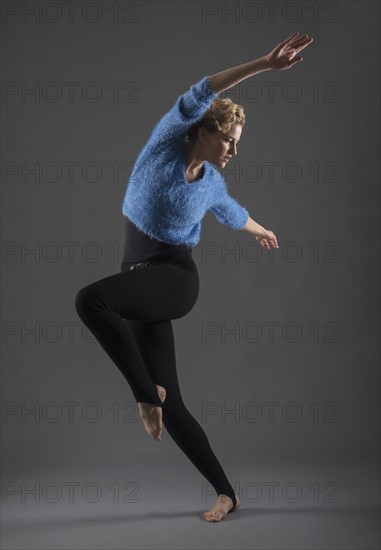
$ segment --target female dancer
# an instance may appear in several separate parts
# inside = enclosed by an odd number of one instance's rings
[[[131,387],[146,431],[160,442],[163,423],[176,443],[214,488],[218,496],[216,504],[202,516],[208,521],[219,521],[241,504],[211,447],[203,429],[185,406],[180,390],[176,370],[175,347],[171,320],[185,316],[194,307],[199,291],[199,280],[197,268],[192,256],[192,250],[199,240],[201,221],[207,210],[211,211],[218,221],[234,229],[250,231],[263,248],[278,248],[277,237],[250,218],[248,211],[228,194],[226,184],[219,170],[235,155],[245,120],[243,109],[229,99],[217,98],[219,93],[260,72],[272,69],[287,69],[303,59],[297,55],[313,39],[294,33],[266,55],[256,60],[204,77],[178,98],[174,106],[160,119],[134,165],[122,205],[126,226],[126,239],[121,271],[84,287],[76,294],[75,307],[80,317],[118,368]]]

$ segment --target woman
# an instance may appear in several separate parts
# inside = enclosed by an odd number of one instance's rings
[[[119,369],[131,387],[146,431],[157,440],[161,440],[162,422],[176,443],[215,489],[218,496],[216,504],[202,516],[208,521],[218,521],[240,506],[240,502],[210,446],[206,434],[184,404],[177,379],[174,339],[171,320],[183,317],[194,307],[199,291],[198,271],[191,252],[200,239],[201,219],[209,209],[220,222],[236,230],[244,229],[253,234],[261,246],[267,249],[278,248],[276,235],[251,219],[247,210],[228,194],[226,184],[219,170],[236,154],[245,118],[242,107],[227,99],[216,98],[219,93],[262,71],[273,69],[287,69],[303,59],[296,54],[311,42],[312,38],[294,33],[266,56],[203,78],[178,98],[174,106],[161,118],[135,162],[122,205],[126,226],[126,239],[121,271],[82,288],[76,296],[75,305],[78,314]]]

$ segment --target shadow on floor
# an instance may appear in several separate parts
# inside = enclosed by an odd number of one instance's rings
[[[16,531],[29,531],[63,528],[70,526],[68,525],[81,527],[112,524],[153,520],[167,520],[183,518],[196,518],[206,523],[201,514],[209,508],[205,505],[205,510],[174,512],[149,512],[141,514],[129,513],[109,516],[103,515],[66,517],[47,519],[40,521],[4,521],[3,526],[9,533]],[[301,506],[295,507],[291,505],[286,507],[268,508],[245,507],[242,503],[240,508],[227,516],[223,521],[237,521],[256,516],[275,514],[317,514],[321,515],[328,514],[332,516],[332,514],[345,516],[352,515],[357,517],[361,516],[372,520],[379,521],[380,513],[378,507],[338,506],[334,504],[327,504],[323,506]]]

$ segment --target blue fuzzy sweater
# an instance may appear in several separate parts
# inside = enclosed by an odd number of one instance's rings
[[[188,128],[202,117],[211,105],[213,99],[218,95],[211,87],[208,76],[204,76],[201,80],[191,86],[189,90],[179,96],[175,104],[159,121],[154,128],[149,139],[137,157],[131,173],[122,205],[123,215],[127,217],[142,231],[150,236],[167,243],[194,246],[200,240],[201,221],[207,211],[211,212],[219,222],[237,230],[242,229],[248,220],[249,212],[228,194],[226,182],[217,167],[205,160],[203,177],[189,184],[185,175],[185,136]]]

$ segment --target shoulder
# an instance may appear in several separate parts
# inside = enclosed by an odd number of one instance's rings
[[[214,165],[212,163],[206,162],[205,164],[207,165],[208,169],[208,174],[211,180],[213,180],[214,186],[219,190],[228,188],[227,187],[227,185],[223,175],[219,169]]]

